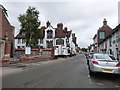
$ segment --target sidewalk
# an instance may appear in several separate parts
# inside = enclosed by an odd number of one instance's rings
[[[70,58],[72,57],[69,57],[65,58],[61,58],[53,60],[45,61],[38,62],[32,63],[20,63],[12,64],[6,67],[0,67],[0,78],[3,76],[10,75],[11,74],[20,72],[25,70],[28,69],[32,68],[36,66],[43,65],[48,65],[52,64],[66,60],[72,59]]]

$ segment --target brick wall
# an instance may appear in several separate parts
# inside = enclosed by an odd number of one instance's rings
[[[1,9],[0,10],[0,38],[5,41],[5,51],[4,49],[5,52],[4,53],[8,55],[8,54],[11,55],[13,51],[14,47],[14,27],[12,26],[11,25],[8,20],[7,18]],[[8,36],[8,40],[6,40],[6,36]],[[11,48],[12,48],[12,49],[11,50]]]

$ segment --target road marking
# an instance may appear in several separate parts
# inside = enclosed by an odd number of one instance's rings
[[[90,80],[92,79],[89,79],[89,83],[92,84],[93,84],[95,83]]]
[[[116,85],[118,86],[114,86],[116,87],[120,87],[120,86]]]
[[[89,79],[90,77],[90,75],[88,74]]]
[[[99,85],[105,85],[102,83],[96,83]]]

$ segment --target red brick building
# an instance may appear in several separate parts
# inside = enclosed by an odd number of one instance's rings
[[[98,40],[97,38],[98,42],[99,45],[102,41],[103,42],[104,39],[108,37],[109,37],[109,36],[112,32],[112,30],[107,24],[106,18],[105,20],[104,18],[103,25],[100,29],[99,27],[98,34],[98,38],[97,36]]]
[[[7,18],[7,14],[4,12],[8,11],[1,5],[0,6],[0,60],[9,60],[9,58],[13,56],[14,48],[14,31],[15,27],[11,26],[11,25]]]

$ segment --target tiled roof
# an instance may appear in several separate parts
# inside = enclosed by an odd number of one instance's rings
[[[112,32],[112,29],[108,26],[102,26],[100,29],[104,31],[105,31],[106,35],[106,37],[109,37]]]
[[[72,30],[71,31],[67,31],[67,37],[70,37]]]
[[[93,38],[94,40],[97,36],[97,35],[96,33]]]
[[[62,30],[58,28],[56,28],[55,31],[55,38],[61,38],[70,37],[72,30],[70,31]]]
[[[116,30],[117,32],[120,27],[120,24],[114,28],[112,34],[116,32]]]
[[[65,31],[58,28],[56,28],[55,31],[55,38],[65,38],[66,34],[67,33],[63,32]]]
[[[100,28],[99,28],[98,32],[104,31],[105,33],[105,39],[99,39],[99,33],[98,36],[98,42],[99,44],[103,42],[104,40],[110,36],[113,30],[107,25],[104,25]]]
[[[75,45],[76,43],[76,37],[73,37],[72,40]]]
[[[15,38],[16,39],[26,38],[25,37],[25,35],[18,34]]]

